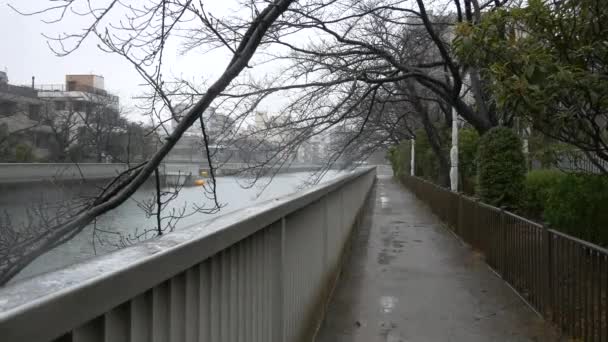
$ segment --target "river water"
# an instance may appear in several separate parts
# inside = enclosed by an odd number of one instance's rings
[[[147,217],[142,209],[138,206],[138,202],[151,198],[154,190],[149,186],[140,190],[122,205],[97,219],[96,230],[90,225],[72,239],[41,256],[20,272],[11,282],[67,266],[117,249],[124,237],[133,236],[138,232],[155,227],[156,217]],[[175,229],[202,223],[210,219],[247,206],[257,202],[289,194],[301,190],[310,179],[310,173],[303,172],[277,175],[272,180],[263,178],[258,180],[257,185],[249,188],[247,180],[235,177],[220,177],[217,181],[217,195],[219,203],[223,206],[219,212],[214,214],[196,213],[178,220]],[[13,225],[24,224],[28,219],[25,209],[36,203],[49,203],[65,200],[66,197],[84,195],[94,189],[94,185],[89,185],[89,189],[85,189],[80,185],[76,187],[59,189],[54,185],[33,185],[0,189],[0,211],[10,214]],[[211,205],[212,201],[206,195],[202,187],[184,187],[177,198],[170,203],[173,208],[186,208],[187,212],[193,212],[193,205]],[[329,171],[320,182],[337,177],[340,173],[336,171]]]

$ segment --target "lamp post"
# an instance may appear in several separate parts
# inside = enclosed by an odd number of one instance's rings
[[[531,170],[531,164],[529,146],[529,138],[531,134],[531,128],[527,125],[526,125],[523,130],[522,134],[523,136],[522,143],[522,147],[526,162],[526,166],[527,170]]]
[[[410,156],[411,154],[410,167],[410,174],[411,176],[415,176],[415,138],[413,137],[410,139],[411,143],[411,151]]]
[[[452,144],[450,152],[450,160],[451,164],[450,173],[450,185],[451,191],[456,192],[458,191],[459,172],[458,168],[458,114],[456,108],[453,105],[452,110]]]

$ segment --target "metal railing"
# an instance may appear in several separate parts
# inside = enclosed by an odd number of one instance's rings
[[[590,153],[587,155],[581,151],[569,151],[569,152],[558,155],[558,159],[556,164],[556,168],[567,172],[577,172],[593,174],[601,174],[608,170],[608,161],[600,158],[598,154]],[[607,151],[602,151],[603,155],[606,155]]]
[[[573,337],[582,338],[586,341],[608,341],[608,250],[543,226],[514,214],[450,191],[418,178],[405,175],[401,180],[418,197],[429,205],[433,212],[438,216],[459,236],[466,242],[485,255],[486,262],[526,300],[537,312],[553,322],[563,331]]]
[[[59,92],[72,91],[80,91],[99,95],[106,96],[111,95],[106,90],[87,85],[81,84],[72,84],[67,86],[64,84],[38,84],[33,87],[37,90],[42,91],[55,91]]]
[[[119,103],[119,97],[103,89],[101,89],[91,86],[80,84],[74,84],[66,86],[65,84],[38,84],[34,86],[36,90],[42,92],[63,92],[76,91],[101,96],[110,99],[111,102]]]
[[[261,203],[234,213],[221,216],[202,227],[184,228],[158,238],[0,289],[0,334],[2,342],[21,341],[196,341],[310,341],[323,315],[324,307],[339,270],[343,251],[375,179],[375,168],[357,171],[299,193]]]

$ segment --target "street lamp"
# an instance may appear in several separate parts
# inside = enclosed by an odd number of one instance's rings
[[[410,138],[411,144],[411,151],[410,156],[411,154],[410,169],[410,174],[411,176],[415,176],[415,137],[412,136],[411,140]]]
[[[455,106],[452,106],[452,144],[450,152],[450,161],[451,165],[450,172],[450,185],[451,191],[456,192],[458,191],[458,182],[459,178],[458,163],[458,126],[458,114]]]

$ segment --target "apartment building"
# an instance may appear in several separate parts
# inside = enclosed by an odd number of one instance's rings
[[[38,97],[37,91],[31,87],[19,86],[9,83],[7,72],[0,72],[0,155],[1,161],[28,161],[36,157],[43,158],[49,155],[49,140],[52,134],[50,127],[42,120],[46,109],[44,101]]]
[[[71,146],[77,144],[79,138],[87,128],[93,116],[105,116],[117,118],[119,110],[119,98],[107,92],[104,88],[104,81],[103,76],[95,75],[65,75],[65,84],[35,84],[33,77],[31,86],[21,86],[10,84],[6,72],[0,72],[0,138],[3,142],[4,156],[0,156],[5,161],[26,161],[56,159],[58,155],[66,156]],[[27,158],[22,156],[24,150]]]

